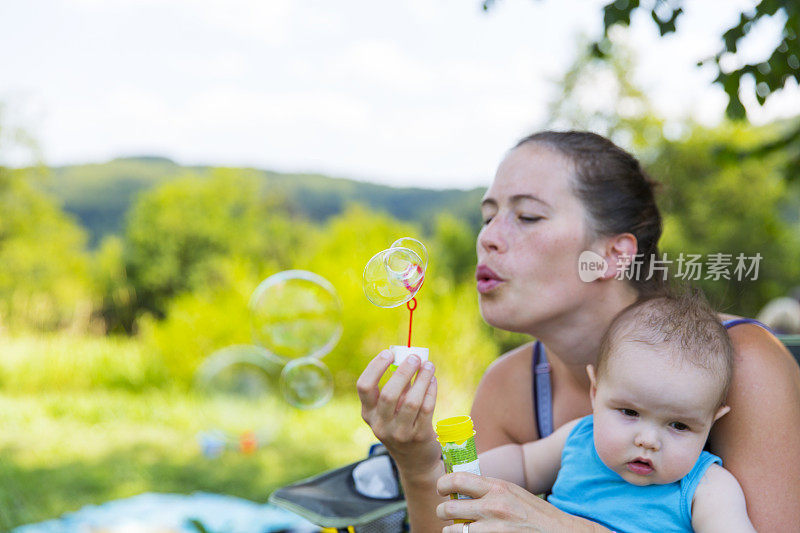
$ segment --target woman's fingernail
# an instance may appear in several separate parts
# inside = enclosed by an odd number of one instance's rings
[[[423,366],[427,370],[432,370],[434,367],[433,363],[429,361],[426,361]]]
[[[380,355],[382,359],[386,360],[390,360],[394,359],[394,357],[391,352],[387,351],[383,351]]]
[[[415,355],[411,355],[408,357],[408,361],[409,361],[411,365],[415,367],[419,365],[420,361],[420,359]]]

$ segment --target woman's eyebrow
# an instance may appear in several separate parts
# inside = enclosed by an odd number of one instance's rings
[[[532,194],[519,194],[513,195],[510,199],[512,203],[517,203],[524,200],[531,200],[539,203],[547,207],[551,207],[548,203],[539,197]]]
[[[529,200],[534,201],[541,204],[546,207],[552,207],[547,202],[535,195],[525,193],[527,194],[517,194],[510,197],[510,203],[516,204],[524,200]],[[481,207],[488,206],[496,207],[498,204],[497,200],[490,198],[484,198],[481,203]]]

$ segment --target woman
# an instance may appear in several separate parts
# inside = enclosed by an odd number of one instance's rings
[[[637,299],[660,289],[659,274],[646,279],[661,231],[661,219],[653,196],[653,185],[632,156],[598,135],[580,132],[543,132],[523,139],[504,159],[481,205],[484,223],[477,242],[478,265],[476,275],[482,317],[490,324],[502,329],[530,334],[541,342],[536,351],[530,343],[505,354],[488,368],[479,385],[472,410],[479,453],[507,443],[525,443],[591,411],[585,366],[595,362],[601,337],[614,316]],[[461,474],[445,476],[431,422],[437,389],[433,366],[407,359],[381,389],[377,384],[391,362],[383,353],[371,361],[357,382],[363,417],[394,457],[407,499],[412,532],[576,531],[607,531],[597,524],[563,513],[545,501],[506,481]],[[756,324],[738,324],[728,329],[736,351],[734,376],[728,399],[732,411],[714,426],[708,445],[743,486],[752,523],[762,531],[798,531],[800,522],[800,369],[778,340]],[[597,280],[583,283],[578,275],[578,257],[587,249],[604,258],[608,267]],[[637,252],[644,258],[639,277],[621,275]],[[548,362],[538,361],[538,372],[550,372],[534,392],[533,351]],[[473,496],[473,500],[447,500],[444,495],[456,492]],[[449,522],[456,517],[473,520],[469,527]]]

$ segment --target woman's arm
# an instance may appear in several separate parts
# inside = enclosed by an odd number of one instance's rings
[[[440,445],[436,440],[432,425],[432,417],[436,400],[437,385],[432,364],[425,364],[420,369],[420,361],[414,357],[407,358],[381,388],[378,383],[393,361],[393,355],[388,351],[383,351],[371,361],[358,379],[357,388],[362,407],[362,417],[372,429],[376,437],[384,444],[396,463],[407,504],[411,528],[415,532],[438,532],[445,525],[435,514],[436,505],[443,500],[436,492],[436,482],[444,473]]]
[[[692,505],[692,527],[696,533],[757,533],[747,515],[745,497],[739,484],[732,474],[718,465],[713,464],[708,469],[697,487]]]
[[[733,380],[728,398],[731,411],[713,426],[710,440],[711,450],[722,458],[724,467],[732,473],[741,485],[747,502],[747,510],[753,524],[758,531],[796,531],[800,520],[800,463],[797,459],[800,455],[800,369],[786,349],[778,340],[758,326],[742,325],[729,330],[736,351]]]
[[[552,505],[515,484],[502,480],[478,476],[464,472],[444,475],[436,486],[440,494],[445,495],[455,492],[472,496],[472,500],[448,500],[438,506],[437,513],[442,520],[467,519],[473,522],[469,528],[471,533],[521,532],[560,533],[564,532],[577,533],[609,533],[609,530],[598,524],[563,512]],[[461,533],[463,528],[462,524],[454,524],[443,529],[442,533]]]

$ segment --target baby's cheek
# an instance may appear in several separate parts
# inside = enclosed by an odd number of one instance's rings
[[[669,483],[679,480],[684,477],[691,471],[700,455],[702,448],[696,449],[693,447],[681,447],[673,449],[669,456],[664,458],[666,463],[663,468],[663,472],[664,482]]]
[[[595,438],[595,445],[598,455],[604,464],[615,471],[621,464],[625,462],[625,455],[626,447],[624,441],[617,436],[616,439],[612,433],[596,433]]]

